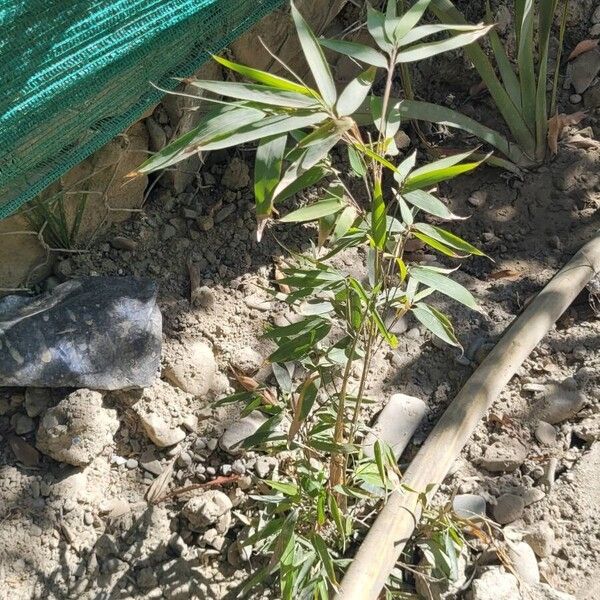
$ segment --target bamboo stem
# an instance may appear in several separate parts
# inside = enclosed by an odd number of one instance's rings
[[[402,483],[415,492],[404,489],[393,492],[362,543],[341,584],[335,600],[376,600],[395,564],[418,523],[423,508],[417,494],[426,492],[430,498],[444,478],[478,423],[523,362],[594,275],[600,272],[600,231],[594,238],[579,250],[571,260],[544,288],[510,327],[489,355],[472,375],[443,415],[405,473]]]

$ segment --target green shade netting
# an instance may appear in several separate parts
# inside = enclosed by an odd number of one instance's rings
[[[140,118],[147,109],[158,102],[163,94],[150,84],[172,90],[178,83],[172,78],[189,76],[214,53],[224,48],[261,17],[281,4],[280,0],[0,0],[0,219],[9,215],[51,183]]]

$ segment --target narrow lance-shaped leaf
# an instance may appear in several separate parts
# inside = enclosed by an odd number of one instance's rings
[[[416,150],[407,157],[401,162],[394,174],[394,178],[401,187],[409,174],[414,168],[416,161],[417,152]]]
[[[441,339],[452,346],[461,347],[454,333],[453,327],[447,317],[432,307],[422,302],[410,308],[413,314],[428,330]]]
[[[338,198],[333,197],[329,198],[326,198],[315,203],[298,209],[286,215],[280,219],[280,222],[304,222],[313,221],[321,218],[322,217],[334,214],[340,211],[344,208],[344,203]]]
[[[379,47],[386,52],[390,52],[393,48],[393,46],[386,34],[385,29],[385,22],[386,18],[384,14],[374,8],[367,2],[367,29]]]
[[[429,58],[438,54],[442,53],[468,45],[488,33],[492,26],[482,26],[477,30],[471,31],[453,36],[445,40],[434,42],[419,44],[413,47],[401,51],[397,54],[396,63],[404,63],[413,62]]]
[[[409,33],[415,26],[419,22],[429,5],[431,0],[417,0],[395,24],[394,31],[389,33],[396,43],[401,42],[405,35]]]
[[[318,164],[304,172],[294,181],[281,190],[274,198],[279,201],[282,201],[287,199],[306,188],[314,185],[323,179],[330,173],[330,169],[320,164]]]
[[[201,80],[187,80],[188,85],[223,96],[280,107],[295,108],[305,108],[313,106],[316,104],[314,99],[303,94],[286,90],[282,90],[275,87],[263,85],[234,82],[211,81]]]
[[[321,38],[319,42],[322,46],[359,61],[380,68],[387,68],[387,60],[385,56],[372,47],[362,44],[343,40],[325,39]]]
[[[292,17],[294,21],[302,49],[312,74],[323,99],[328,106],[333,106],[336,100],[337,96],[335,85],[330,69],[323,52],[316,37],[292,1],[291,7]]]
[[[482,25],[442,24],[429,24],[415,27],[404,36],[402,38],[399,42],[401,47],[409,45],[429,36],[443,32],[466,32],[479,30]]]
[[[329,134],[324,129],[321,139],[312,144],[304,150],[300,156],[288,167],[274,192],[275,199],[281,194],[295,181],[326,157],[330,151],[337,143],[340,140],[341,134],[337,132]]]
[[[382,131],[384,123],[382,116],[383,101],[381,97],[377,96],[371,96],[370,101],[371,110],[374,124],[380,132],[382,132],[385,138],[393,138],[400,128],[401,116],[397,106],[398,102],[390,101],[388,104],[387,114],[385,118],[385,131]]]
[[[485,254],[475,247],[458,236],[450,232],[439,227],[430,225],[425,223],[415,223],[414,228],[427,236],[436,240],[447,246],[456,250],[467,254],[471,254],[479,256],[486,256]]]
[[[470,292],[460,284],[441,273],[431,268],[415,266],[409,269],[410,276],[418,281],[422,284],[432,288],[474,310],[478,310],[476,302],[474,298]]]
[[[422,190],[415,190],[415,191],[404,193],[403,197],[406,201],[429,214],[443,219],[450,220],[462,219],[466,217],[461,217],[453,213],[437,198],[431,194]]]
[[[169,144],[140,165],[137,173],[148,173],[171,166],[197,153],[204,142],[218,135],[225,135],[239,128],[241,124],[250,124],[264,119],[265,112],[255,108],[240,106],[220,106],[206,115],[194,129]]]
[[[281,172],[281,167],[286,145],[287,134],[281,134],[281,135],[265,138],[259,143],[256,154],[254,173],[255,181],[254,187],[257,218],[259,226],[258,229],[258,239],[260,239],[265,220],[271,215],[273,200],[273,192],[277,185]]]
[[[270,73],[239,64],[219,56],[213,55],[214,60],[223,66],[240,74],[245,77],[266,85],[272,86],[281,89],[295,92],[309,96],[314,97],[315,93],[312,89],[279,76],[270,74]]]
[[[374,186],[371,222],[371,235],[376,247],[382,250],[384,249],[387,238],[387,211],[380,182],[376,182]]]
[[[340,95],[336,105],[337,114],[341,117],[351,115],[358,110],[368,95],[374,80],[376,72],[375,67],[370,67],[349,83]]]

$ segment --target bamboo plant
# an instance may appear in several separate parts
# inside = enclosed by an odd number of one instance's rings
[[[244,413],[260,409],[268,419],[243,445],[295,450],[295,460],[287,479],[265,482],[272,492],[259,497],[264,507],[245,542],[271,557],[249,582],[247,588],[278,572],[281,598],[329,598],[347,561],[343,556],[347,543],[357,535],[353,520],[369,502],[378,501],[392,487],[397,464],[389,448],[376,442],[373,459],[364,455],[359,441],[365,430],[363,415],[372,358],[383,343],[393,348],[398,344],[392,325],[409,314],[436,337],[453,346],[460,346],[449,318],[429,301],[437,293],[477,310],[475,297],[452,277],[458,259],[483,253],[441,225],[459,219],[435,193],[437,184],[473,170],[481,163],[468,152],[417,167],[416,151],[400,157],[393,140],[401,124],[391,93],[394,74],[403,61],[424,58],[471,43],[489,31],[489,25],[417,25],[429,3],[421,0],[403,14],[397,14],[395,0],[389,1],[385,14],[369,8],[367,28],[383,52],[342,42],[345,52],[372,64],[342,90],[338,90],[318,39],[292,3],[292,16],[315,86],[309,85],[289,70],[290,78],[277,76],[215,56],[215,61],[249,82],[189,80],[191,86],[230,100],[213,99],[217,107],[195,128],[146,161],[138,171],[147,173],[172,166],[192,154],[258,142],[253,173],[258,239],[281,224],[314,224],[316,238],[312,251],[302,254],[290,251],[271,292],[297,312],[298,320],[284,326],[270,326],[265,334],[275,348],[269,357],[277,383],[277,393],[255,385],[225,400],[245,403]],[[404,250],[410,239],[418,239],[452,263],[446,266],[411,263]],[[361,249],[366,257],[368,276],[363,280],[335,266],[335,256],[350,249]],[[317,200],[297,206],[296,195],[307,188],[319,190]],[[378,68],[385,72],[383,95],[372,93]],[[442,31],[453,34],[443,41],[423,42],[424,37]],[[349,168],[339,167],[339,150],[345,150]],[[364,104],[369,104],[369,120],[365,123]],[[352,383],[353,372],[358,372],[358,383]],[[355,191],[362,181],[362,193]]]

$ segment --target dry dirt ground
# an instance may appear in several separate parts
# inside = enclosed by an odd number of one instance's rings
[[[118,429],[103,451],[82,469],[42,456],[38,464],[27,466],[27,449],[15,450],[13,433],[35,446],[37,429],[48,410],[69,393],[15,389],[0,391],[0,599],[12,600],[35,598],[227,598],[257,562],[237,545],[253,505],[249,496],[257,478],[285,473],[285,457],[229,453],[227,439],[241,425],[237,408],[216,408],[215,400],[236,388],[229,366],[264,379],[272,376],[264,361],[270,349],[261,335],[267,323],[285,319],[287,308],[269,299],[262,288],[273,284],[274,262],[282,252],[274,237],[292,248],[304,248],[312,231],[277,225],[260,245],[255,241],[250,150],[210,155],[195,184],[177,197],[159,181],[141,215],[116,227],[87,253],[66,256],[46,286],[83,274],[128,275],[153,278],[160,284],[159,303],[164,319],[162,376],[149,391],[106,394],[103,419],[118,419]],[[600,302],[586,291],[576,300],[517,373],[476,431],[441,489],[440,500],[459,494],[476,494],[485,501],[487,514],[505,528],[506,536],[518,545],[523,538],[535,551],[542,585],[535,598],[599,598],[600,520],[596,515],[600,504],[600,322],[596,309]],[[400,461],[408,462],[457,391],[526,303],[600,226],[600,125],[593,113],[582,123],[584,140],[567,136],[556,159],[519,179],[490,168],[443,185],[441,191],[454,211],[471,217],[456,227],[457,233],[479,245],[494,261],[481,258],[466,261],[459,278],[481,302],[482,314],[470,313],[456,305],[446,305],[466,350],[464,356],[438,344],[412,319],[402,323],[399,348],[382,351],[374,363],[369,393],[376,401],[374,414],[395,391],[414,395],[426,401],[429,413]],[[158,478],[168,478],[169,490],[220,479],[214,489],[228,497],[196,490],[149,505],[144,496]],[[190,303],[189,264],[200,273],[202,289],[195,306]],[[462,587],[443,596],[488,598],[466,578]],[[345,267],[359,275],[364,272],[364,256],[356,253],[344,256]],[[514,559],[526,581],[535,567],[527,559]],[[492,559],[479,555],[475,580]],[[185,503],[195,495],[213,503],[198,507]],[[274,590],[265,589],[262,597],[276,598]],[[425,597],[443,593],[420,588]],[[553,426],[538,426],[542,414]]]

